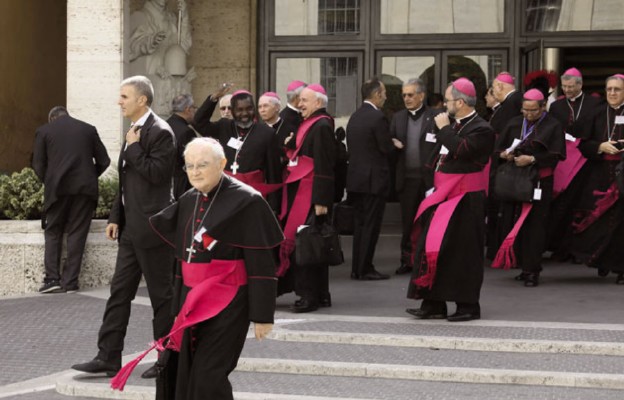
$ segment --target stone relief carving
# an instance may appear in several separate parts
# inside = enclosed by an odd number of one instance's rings
[[[164,119],[171,114],[171,101],[176,94],[191,93],[191,81],[197,76],[193,67],[187,68],[186,59],[192,43],[187,4],[185,0],[177,0],[178,14],[167,9],[167,0],[147,0],[143,8],[131,14],[130,21],[131,36],[129,40],[130,75],[145,75],[151,80],[154,87],[155,97],[151,108]]]

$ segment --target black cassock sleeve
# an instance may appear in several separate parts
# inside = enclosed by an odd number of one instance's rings
[[[249,249],[247,248],[243,250],[245,263],[248,275],[249,311],[249,317],[250,321],[260,323],[273,323],[276,302],[277,282],[275,275],[275,268],[274,253],[272,249]]]

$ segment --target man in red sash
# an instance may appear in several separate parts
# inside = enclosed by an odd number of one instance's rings
[[[587,184],[579,203],[580,212],[573,224],[574,234],[569,248],[573,256],[590,266],[598,269],[599,276],[606,276],[610,271],[617,274],[616,283],[624,285],[624,248],[622,244],[624,240],[624,204],[616,183],[616,166],[621,162],[624,139],[624,74],[617,74],[606,78],[606,92],[607,104],[601,106],[595,118],[591,136],[581,141],[579,149],[588,160],[587,163],[590,170]]]
[[[160,350],[166,349],[158,363],[163,364],[157,382],[157,399],[203,400],[208,399],[233,399],[232,389],[228,376],[235,367],[244,345],[250,321],[254,322],[256,339],[262,339],[271,331],[274,317],[276,283],[273,250],[282,240],[283,235],[273,212],[258,192],[223,173],[226,161],[222,147],[212,138],[198,138],[189,143],[184,153],[186,171],[194,189],[187,192],[175,203],[150,219],[152,226],[165,242],[175,248],[175,255],[179,262],[175,285],[174,306],[180,311],[169,334],[153,346]],[[139,358],[122,369],[112,382],[114,388],[121,389]]]
[[[542,269],[541,262],[546,243],[546,228],[553,192],[553,171],[559,161],[566,158],[566,147],[562,128],[558,121],[545,111],[545,95],[537,89],[531,89],[524,94],[522,106],[523,116],[514,117],[502,132],[496,145],[496,150],[502,163],[509,162],[520,168],[528,168],[532,165],[536,166],[539,172],[539,179],[531,202],[518,202],[500,201],[498,228],[501,237],[505,237],[491,266],[495,268],[506,268],[518,267],[523,270],[515,279],[524,283],[525,287],[534,287],[538,285],[539,276]]]
[[[311,84],[301,91],[299,105],[304,119],[295,135],[289,135],[286,154],[289,160],[285,177],[286,188],[283,192],[282,213],[280,217],[283,223],[285,239],[280,249],[280,265],[278,271],[280,282],[278,294],[285,293],[294,290],[301,298],[290,308],[297,313],[315,311],[320,306],[331,306],[331,301],[328,282],[328,265],[300,266],[294,264],[295,235],[299,226],[313,224],[326,217],[333,203],[334,193],[334,170],[336,147],[334,135],[334,121],[325,108],[327,104],[327,94],[320,84]]]
[[[472,82],[465,78],[459,78],[448,87],[445,93],[445,102],[449,113],[440,113],[434,118],[437,126],[436,139],[437,145],[428,164],[435,169],[434,189],[427,192],[427,196],[420,205],[415,219],[412,240],[415,251],[414,268],[408,290],[408,298],[423,299],[419,309],[405,310],[419,319],[446,318],[451,322],[466,321],[480,318],[479,294],[483,279],[483,256],[485,221],[485,202],[488,183],[488,162],[494,146],[494,134],[489,124],[478,115],[474,108],[476,101],[476,91]],[[447,317],[446,301],[454,301],[457,306],[456,313]],[[454,117],[454,122],[450,121],[449,116]]]
[[[581,139],[587,139],[591,135],[594,119],[601,103],[600,99],[582,92],[583,78],[581,72],[575,68],[570,68],[564,72],[561,78],[561,87],[564,95],[552,103],[549,109],[549,114],[559,121],[564,130],[567,156],[565,161],[559,163],[554,171],[553,200],[548,224],[547,249],[554,251],[553,258],[561,260],[567,259],[569,255],[568,241],[571,234],[573,215],[577,207],[579,198],[584,190],[589,171],[587,161],[578,148]]]
[[[215,122],[209,121],[220,98],[229,90],[229,84],[224,84],[218,91],[210,95],[196,112],[194,125],[202,135],[209,136],[217,139],[224,149],[227,162],[224,172],[229,175],[253,187],[264,195],[279,187],[266,184],[280,184],[282,176],[282,170],[279,149],[276,145],[274,130],[265,124],[256,122],[256,110],[252,94],[245,90],[238,90],[232,94],[231,102],[233,119],[222,118]],[[279,212],[280,200],[277,194],[267,195],[267,200],[275,212]]]

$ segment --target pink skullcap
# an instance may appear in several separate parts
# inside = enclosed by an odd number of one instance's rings
[[[243,94],[252,96],[251,92],[250,92],[246,90],[238,90],[232,93],[232,97],[238,96]]]
[[[533,101],[543,101],[544,99],[544,95],[540,90],[536,89],[531,89],[527,91],[526,91],[523,97],[524,100]]]
[[[279,100],[280,100],[279,96],[274,92],[266,92],[262,94],[261,97],[263,96],[275,98]]]
[[[506,72],[500,72],[495,79],[501,82],[513,85],[515,85],[515,79],[510,73]]]
[[[293,80],[292,83],[291,81],[287,87],[287,92],[293,91],[297,89],[302,86],[306,86],[305,82],[298,80]]]
[[[578,69],[573,67],[566,70],[563,74],[565,76],[570,76],[575,77],[582,78],[582,74],[581,73]]]
[[[614,74],[613,77],[618,78],[624,80],[624,74]]]
[[[452,82],[452,86],[460,92],[466,95],[471,97],[475,97],[476,95],[476,91],[474,85],[469,79],[462,77]]]
[[[316,84],[311,84],[306,87],[306,88],[318,93],[325,95],[326,95],[326,92],[324,88],[319,84],[314,83]]]

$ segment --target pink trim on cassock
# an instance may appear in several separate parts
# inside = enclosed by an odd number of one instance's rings
[[[161,351],[167,348],[179,351],[185,329],[214,317],[226,308],[234,298],[239,288],[247,284],[247,274],[244,261],[240,259],[235,260],[213,260],[209,263],[190,263],[182,262],[182,267],[184,284],[191,288],[179,313],[168,335],[152,343],[149,349],[127,364],[111,380],[111,387],[122,391],[130,375],[136,366],[148,353],[154,349]]]
[[[238,173],[234,174],[230,171],[224,169],[224,173],[231,177],[240,181],[252,187],[261,193],[262,196],[265,197],[270,193],[278,190],[284,186],[280,183],[274,184],[265,183],[264,171],[260,170],[256,170],[244,173],[236,172]]]
[[[437,269],[437,262],[443,239],[454,211],[465,194],[470,192],[487,191],[488,187],[489,164],[481,171],[468,174],[450,174],[435,172],[434,177],[434,183],[435,191],[421,202],[414,220],[411,237],[412,249],[416,250],[416,244],[422,232],[422,227],[420,218],[424,211],[439,204],[433,215],[425,241],[425,253],[427,270],[412,282],[417,286],[431,289],[435,280]]]
[[[553,195],[553,199],[566,190],[569,185],[580,170],[587,160],[578,149],[578,145],[581,140],[577,138],[574,142],[566,140],[566,159],[558,163],[554,172]]]

